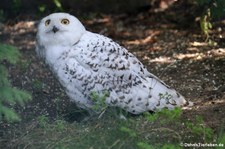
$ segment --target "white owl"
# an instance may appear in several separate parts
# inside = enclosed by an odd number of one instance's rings
[[[147,111],[155,111],[164,108],[172,109],[177,106],[182,106],[190,104],[184,99],[184,97],[148,71],[136,57],[111,39],[101,35],[87,31],[80,21],[75,17],[66,13],[54,13],[41,20],[38,29],[36,51],[39,56],[44,59],[58,79],[61,84],[65,89],[68,96],[80,107],[86,109],[91,109],[96,104],[90,96],[94,92],[100,95],[106,92],[109,92],[104,102],[110,106],[116,106],[134,114],[138,114]]]

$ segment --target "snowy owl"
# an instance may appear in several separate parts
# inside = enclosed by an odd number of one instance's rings
[[[107,94],[104,103],[109,106],[116,106],[134,114],[139,114],[146,111],[155,111],[163,108],[172,109],[177,106],[180,107],[188,104],[184,97],[148,71],[142,63],[132,54],[111,39],[99,34],[94,33],[87,31],[80,21],[75,17],[67,13],[53,13],[41,20],[38,27],[36,51],[39,57],[43,58],[59,81],[65,90],[70,99],[76,103],[80,107],[92,111],[96,103],[92,98],[91,94],[94,93],[104,96],[107,91]]]

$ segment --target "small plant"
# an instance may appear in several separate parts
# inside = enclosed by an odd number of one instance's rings
[[[181,147],[176,145],[170,144],[166,144],[162,146],[162,149],[181,149]]]
[[[56,119],[53,123],[51,123],[48,117],[44,115],[42,115],[38,117],[37,120],[40,127],[41,128],[42,128],[46,131],[51,131],[49,130],[56,131],[61,131],[66,128],[65,127],[66,122],[65,121],[60,119]]]
[[[42,115],[37,118],[39,126],[42,128],[47,128],[48,127],[49,119],[49,118],[44,115]]]
[[[160,123],[162,124],[170,122],[176,122],[180,117],[182,113],[182,112],[181,108],[177,107],[176,106],[173,110],[169,110],[165,108],[157,111],[153,114],[147,113],[149,112],[144,113],[146,117],[149,121],[153,122],[159,119],[160,119]],[[159,95],[160,99],[164,99],[168,101],[172,99],[172,95],[167,93],[167,92],[164,94],[160,93]]]
[[[211,20],[214,20],[219,19],[225,16],[225,5],[224,0],[196,0],[199,7],[202,11],[202,13],[200,19],[200,24],[201,30],[206,37],[206,40],[204,41],[208,42],[208,44],[212,46],[216,46],[217,44],[216,42],[211,40],[209,37],[210,37],[209,32],[212,27]]]
[[[160,119],[160,123],[162,124],[170,122],[176,122],[180,117],[182,113],[182,112],[181,108],[177,107],[176,108],[172,110],[164,109],[161,110],[156,112],[153,114],[145,113],[145,115],[148,121],[149,120],[151,122],[153,122],[159,119]]]
[[[63,130],[67,127],[65,127],[66,122],[63,120],[58,119],[58,120],[55,121],[54,128],[57,130]]]
[[[209,39],[209,30],[212,29],[212,25],[210,21],[211,17],[211,14],[210,9],[207,9],[206,13],[205,14],[201,16],[200,22],[200,26],[203,33],[206,37],[206,41],[210,40]]]
[[[219,136],[217,140],[217,144],[222,145],[218,147],[215,149],[221,149],[221,147],[225,147],[225,134],[223,131]]]
[[[126,133],[129,134],[130,137],[137,137],[137,133],[133,130],[127,127],[123,126],[120,128],[121,131]]]
[[[109,92],[107,91],[105,91],[101,94],[103,95],[100,95],[96,92],[92,91],[94,92],[91,92],[90,97],[94,103],[94,106],[92,108],[93,110],[98,112],[100,111],[104,111],[108,106],[106,103],[106,99],[109,95]]]
[[[203,139],[208,140],[208,139],[212,139],[213,135],[213,130],[211,128],[204,126],[204,122],[202,118],[203,117],[197,116],[196,115],[195,122],[193,122],[187,121],[185,124],[187,128],[189,128],[192,132],[193,133],[199,136],[203,136]]]
[[[24,105],[24,103],[30,100],[31,100],[31,96],[28,92],[24,91],[22,91],[14,87],[12,87],[7,77],[8,77],[8,73],[6,68],[4,67],[2,63],[0,65],[0,121],[4,119],[5,120],[9,122],[12,122],[20,120],[20,119],[16,112],[11,107],[15,105],[15,104]],[[9,45],[4,44],[0,44],[0,61],[2,62],[6,60],[10,63],[13,64],[14,64],[18,61],[20,54],[18,50],[14,47]]]
[[[142,142],[138,142],[137,145],[140,149],[153,149],[155,148],[147,143]]]

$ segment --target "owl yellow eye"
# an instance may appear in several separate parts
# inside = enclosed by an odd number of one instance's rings
[[[51,20],[49,19],[45,21],[45,26],[48,26],[50,24]]]
[[[71,22],[67,19],[62,19],[61,22],[62,24],[67,25]]]

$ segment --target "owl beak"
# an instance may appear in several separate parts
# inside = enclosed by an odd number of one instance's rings
[[[52,31],[55,33],[60,30],[55,26],[53,26]]]

